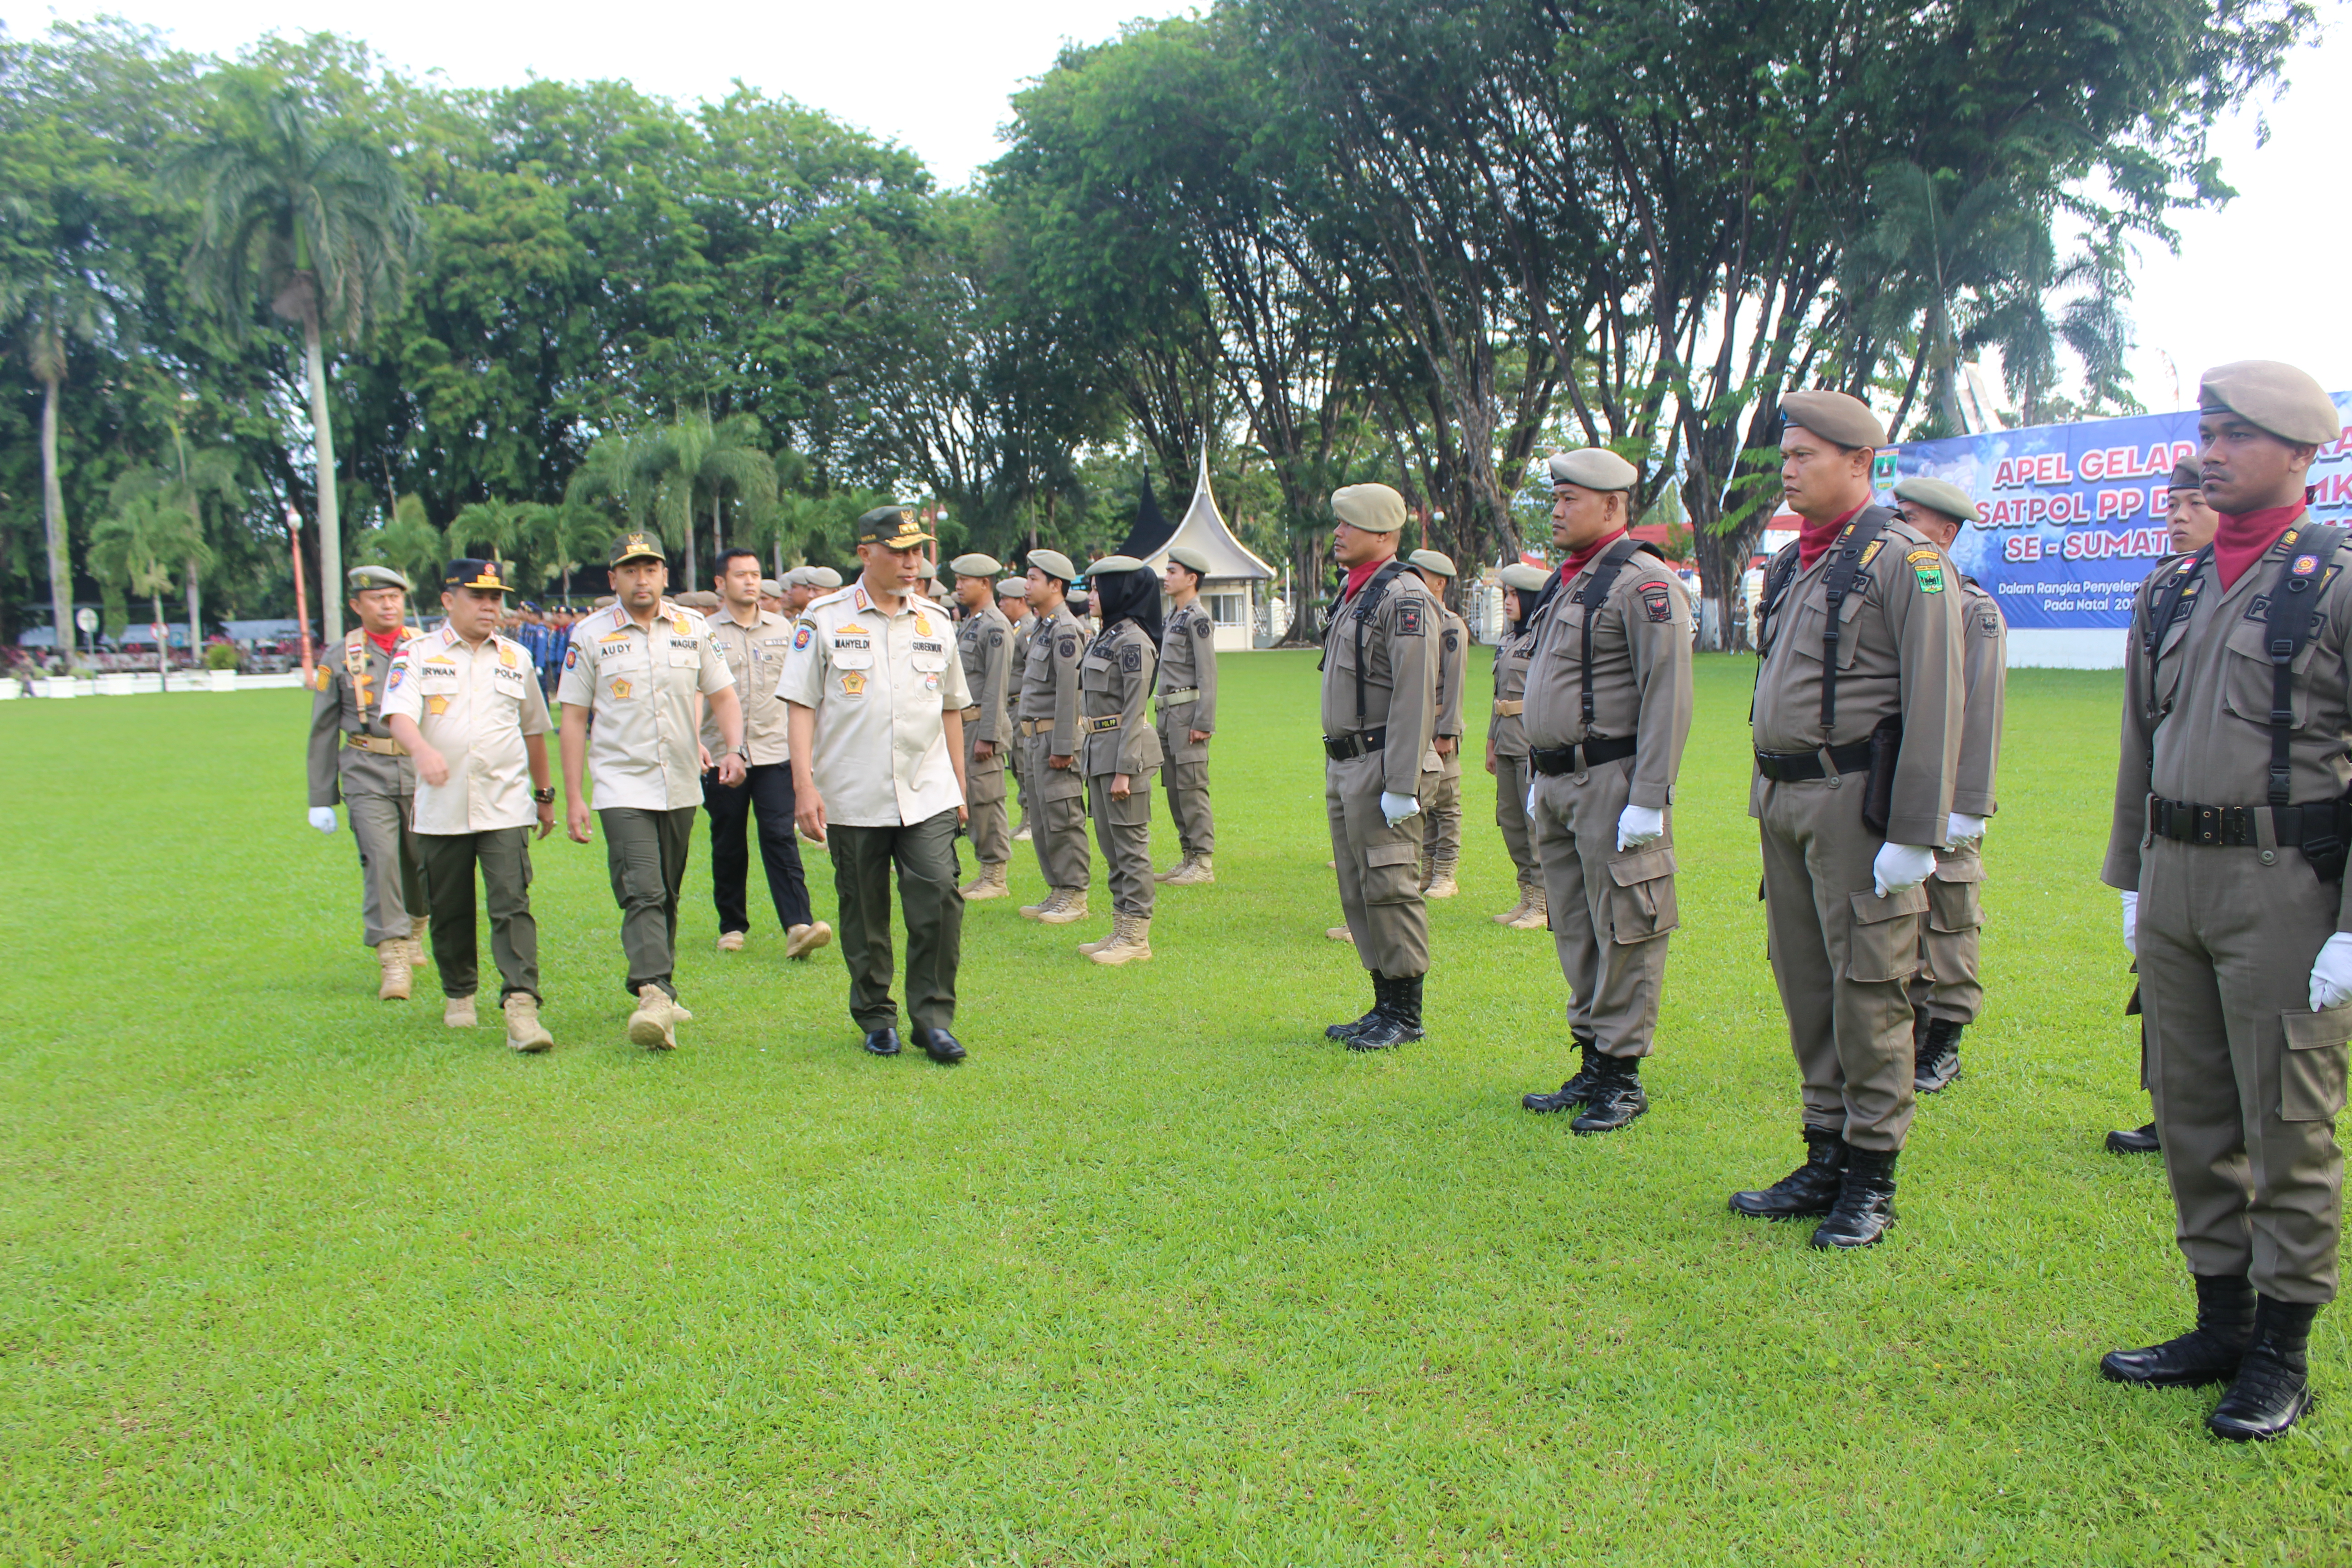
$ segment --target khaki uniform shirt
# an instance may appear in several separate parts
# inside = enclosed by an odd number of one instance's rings
[[[790,761],[786,708],[775,693],[793,634],[792,623],[779,614],[759,611],[754,625],[745,626],[724,609],[709,617],[709,637],[730,671],[741,706],[745,758],[750,766],[769,765]],[[701,745],[716,759],[723,753],[723,736],[707,704],[699,736]]]
[[[2151,681],[2142,642],[2154,590],[2178,562],[2159,566],[2136,595],[2130,636],[2119,763],[2109,845],[2101,878],[2107,886],[2137,889],[2149,795],[2205,805],[2261,806],[2267,802],[2273,674],[2265,647],[2267,601],[2308,518],[2307,514],[2224,591],[2211,560],[2197,572],[2192,597],[2174,619]],[[2352,545],[2337,551],[2314,601],[2315,627],[2294,664],[2289,798],[2299,805],[2341,796],[2352,773],[2346,749],[2352,741]],[[2352,902],[2336,921],[2338,931],[2352,931]]]
[[[1661,810],[1670,803],[1694,713],[1692,618],[1687,592],[1667,563],[1645,551],[1638,551],[1621,568],[1602,603],[1589,611],[1572,601],[1592,576],[1599,556],[1555,590],[1532,632],[1534,643],[1525,680],[1524,735],[1528,750],[1552,750],[1595,740],[1632,739],[1635,742],[1629,804]],[[1588,730],[1582,716],[1584,626],[1591,616],[1593,719]]]
[[[1076,756],[1079,742],[1080,666],[1083,649],[1090,639],[1066,605],[1039,618],[1032,637],[1024,670],[1018,714],[1025,732],[1030,722],[1050,721],[1049,756]]]
[[[1963,675],[1965,690],[1962,735],[1951,810],[1965,815],[1988,818],[1997,812],[1996,780],[2005,700],[2006,626],[1995,602],[1972,578],[1960,577],[1960,610],[1963,620]]]
[[[1370,593],[1370,584],[1337,603],[1324,639],[1320,714],[1323,735],[1329,740],[1373,729],[1386,729],[1381,765],[1382,793],[1418,796],[1423,754],[1435,732],[1436,642],[1441,627],[1439,611],[1420,580],[1409,568],[1400,567],[1378,605],[1366,616],[1360,603]],[[1357,655],[1360,630],[1362,646],[1360,665]]]
[[[383,711],[416,721],[425,741],[446,760],[450,777],[439,787],[418,779],[412,828],[420,834],[455,836],[534,826],[537,819],[524,737],[547,734],[552,724],[530,652],[518,641],[494,635],[472,649],[446,626],[408,644],[390,675]]]
[[[381,706],[389,673],[396,657],[377,647],[361,628],[350,631],[341,650],[326,649],[313,677],[314,702],[308,748],[309,805],[331,806],[349,795],[409,796],[415,787],[413,765],[382,725]],[[362,736],[379,749],[367,749],[343,742],[344,735]],[[417,634],[404,626],[398,635],[395,650]]]
[[[1490,720],[1489,741],[1496,756],[1524,757],[1529,748],[1521,712],[1499,712],[1501,705],[1522,706],[1531,663],[1540,627],[1528,617],[1522,617],[1522,630],[1516,635],[1506,632],[1505,639],[1497,647],[1493,668],[1495,700],[1498,710]],[[1532,602],[1533,593],[1522,595],[1524,601]]]
[[[1093,638],[1082,657],[1080,673],[1086,753],[1079,766],[1087,775],[1141,774],[1160,765],[1165,759],[1158,733],[1146,720],[1146,701],[1154,686],[1158,659],[1150,638],[1133,620],[1124,620]]]
[[[1458,738],[1465,732],[1465,706],[1464,689],[1470,637],[1466,620],[1432,597],[1442,624],[1436,680],[1436,719],[1435,738]]]
[[[987,742],[1000,751],[1007,747],[1011,731],[1011,699],[1013,694],[1013,626],[992,603],[958,625],[958,650],[971,699],[965,717],[968,741]]]
[[[560,703],[587,709],[593,715],[587,763],[596,807],[670,810],[701,805],[702,794],[694,697],[730,689],[734,680],[701,615],[663,600],[649,629],[640,626],[617,602],[576,625],[557,693]]]
[[[1161,715],[1181,721],[1181,729],[1213,733],[1218,678],[1217,658],[1213,644],[1215,623],[1204,605],[1197,597],[1192,604],[1174,612],[1165,622],[1157,680],[1158,706]],[[1171,703],[1168,695],[1191,690],[1198,695]]]
[[[1843,606],[1834,733],[1823,737],[1820,721],[1827,609],[1823,580],[1839,547],[1833,545],[1790,583],[1776,611],[1765,621],[1751,728],[1755,750],[1783,754],[1863,742],[1884,718],[1900,717],[1903,731],[1885,838],[1892,843],[1933,847],[1945,839],[1962,728],[1964,687],[1957,572],[1941,552],[1920,533],[1872,505],[1853,519],[1883,518],[1885,529],[1867,550]],[[1751,784],[1750,815],[1760,815],[1766,783],[1759,773]]]
[[[971,696],[941,607],[914,594],[893,614],[876,605],[860,579],[812,603],[796,623],[779,691],[784,700],[812,710],[816,717],[810,769],[830,822],[853,828],[919,824],[965,803],[945,740],[944,712],[971,706]]]

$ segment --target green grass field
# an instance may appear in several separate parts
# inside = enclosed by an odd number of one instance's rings
[[[1231,658],[1216,752],[1219,885],[1161,892],[1150,963],[1107,971],[1072,951],[1108,925],[1098,862],[1093,922],[1042,929],[1000,900],[967,911],[959,1068],[860,1054],[836,952],[789,966],[773,931],[721,963],[699,841],[681,930],[684,1049],[654,1057],[625,1044],[617,931],[600,847],[541,844],[535,890],[555,1053],[519,1058],[493,1027],[454,1036],[431,1001],[380,1005],[359,931],[353,850],[303,826],[300,692],[0,705],[0,1552],[22,1563],[2335,1563],[2352,1561],[2352,1377],[2343,1312],[2323,1313],[2313,1348],[2322,1407],[2289,1439],[2258,1449],[2219,1446],[2199,1426],[2213,1394],[2128,1392],[2098,1380],[2096,1355],[2183,1327],[2189,1301],[2159,1168],[2101,1152],[2104,1131],[2145,1121],[2113,896],[2100,887],[2119,679],[2030,671],[2012,679],[2000,811],[1989,838],[1988,1016],[1966,1041],[1967,1077],[1921,1109],[1891,1242],[1855,1257],[1810,1253],[1804,1228],[1736,1220],[1726,1193],[1778,1178],[1800,1155],[1795,1075],[1765,962],[1744,744],[1749,661],[1706,659],[1677,824],[1684,875],[1649,1115],[1622,1135],[1580,1141],[1517,1100],[1566,1076],[1564,994],[1547,938],[1490,924],[1513,896],[1483,773],[1468,778],[1465,895],[1435,907],[1427,1042],[1360,1057],[1320,1038],[1368,999],[1352,952],[1320,934],[1338,916],[1322,824],[1311,657]],[[834,907],[826,860],[810,857],[820,914]],[[1014,890],[1041,890],[1024,845]]]

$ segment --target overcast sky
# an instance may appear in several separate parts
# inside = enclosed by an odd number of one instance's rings
[[[502,85],[535,75],[558,79],[625,78],[649,92],[681,100],[723,96],[732,79],[803,101],[915,150],[945,184],[960,184],[995,155],[1010,94],[1048,68],[1063,42],[1108,38],[1130,17],[1181,9],[1144,0],[891,0],[885,4],[786,4],[679,15],[677,27],[604,0],[554,5],[418,0],[393,5],[315,0],[294,9],[247,0],[116,0],[103,6],[0,0],[0,16],[12,34],[36,33],[54,18],[111,12],[166,29],[183,47],[226,55],[272,29],[335,31],[364,39],[391,63],[467,87]],[[2138,395],[2152,412],[2189,405],[2204,366],[2240,357],[2280,358],[2303,365],[2332,389],[2352,389],[2352,321],[2327,257],[2351,225],[2336,205],[2344,140],[2327,108],[2352,82],[2352,37],[2344,26],[2294,58],[2284,96],[2262,105],[2273,135],[2258,151],[2252,111],[2221,129],[2214,148],[2240,197],[2221,213],[2184,216],[2179,258],[2144,246],[2134,311],[2140,346],[2131,359]]]

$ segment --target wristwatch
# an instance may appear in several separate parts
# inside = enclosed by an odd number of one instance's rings
[[[555,790],[551,787],[547,788],[534,789],[531,793],[531,797],[535,803],[541,805],[552,805],[556,797]]]

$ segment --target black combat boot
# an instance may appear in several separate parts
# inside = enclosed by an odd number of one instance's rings
[[[1556,1112],[1581,1108],[1591,1097],[1597,1062],[1601,1059],[1595,1040],[1585,1037],[1575,1037],[1573,1042],[1580,1055],[1579,1069],[1556,1091],[1529,1093],[1522,1097],[1523,1108],[1538,1112]]]
[[[2108,1152],[2119,1153],[2159,1153],[2161,1146],[2155,1123],[2151,1121],[2136,1130],[2115,1130],[2105,1134],[2105,1146]]]
[[[1387,993],[1372,1021],[1364,1028],[1349,1037],[1345,1043],[1352,1050],[1383,1049],[1424,1037],[1421,1018],[1423,975],[1390,977],[1383,982]]]
[[[1328,1026],[1325,1032],[1327,1039],[1347,1041],[1370,1026],[1378,1018],[1384,997],[1385,978],[1377,971],[1371,971],[1370,975],[1374,992],[1374,1005],[1353,1022]]]
[[[1937,1092],[1960,1075],[1958,1047],[1964,1026],[1952,1020],[1929,1018],[1916,1040],[1915,1071],[1915,1093]]]
[[[2256,1331],[2257,1295],[2244,1275],[2192,1277],[2197,1298],[2196,1323],[2190,1332],[2147,1348],[2109,1352],[2100,1362],[2101,1373],[2110,1381],[2154,1386],[2185,1386],[2230,1382],[2236,1374]]]
[[[1811,1236],[1810,1244],[1816,1248],[1851,1248],[1876,1244],[1895,1221],[1895,1169],[1900,1152],[1866,1150],[1852,1148],[1838,1198],[1830,1212]]]
[[[2270,1439],[2287,1432],[2310,1406],[2306,1343],[2318,1304],[2284,1302],[2264,1295],[2258,1300],[2252,1342],[2246,1351],[2231,1385],[2205,1424],[2216,1436],[2234,1441]]]
[[[1647,1110],[1649,1103],[1638,1078],[1639,1058],[1600,1056],[1588,1100],[1581,1113],[1571,1122],[1571,1130],[1578,1134],[1603,1133],[1620,1130]]]
[[[1767,1189],[1736,1192],[1728,1201],[1733,1211],[1752,1217],[1780,1219],[1828,1215],[1838,1198],[1850,1152],[1839,1132],[1808,1125],[1801,1130],[1809,1149],[1805,1163]]]

